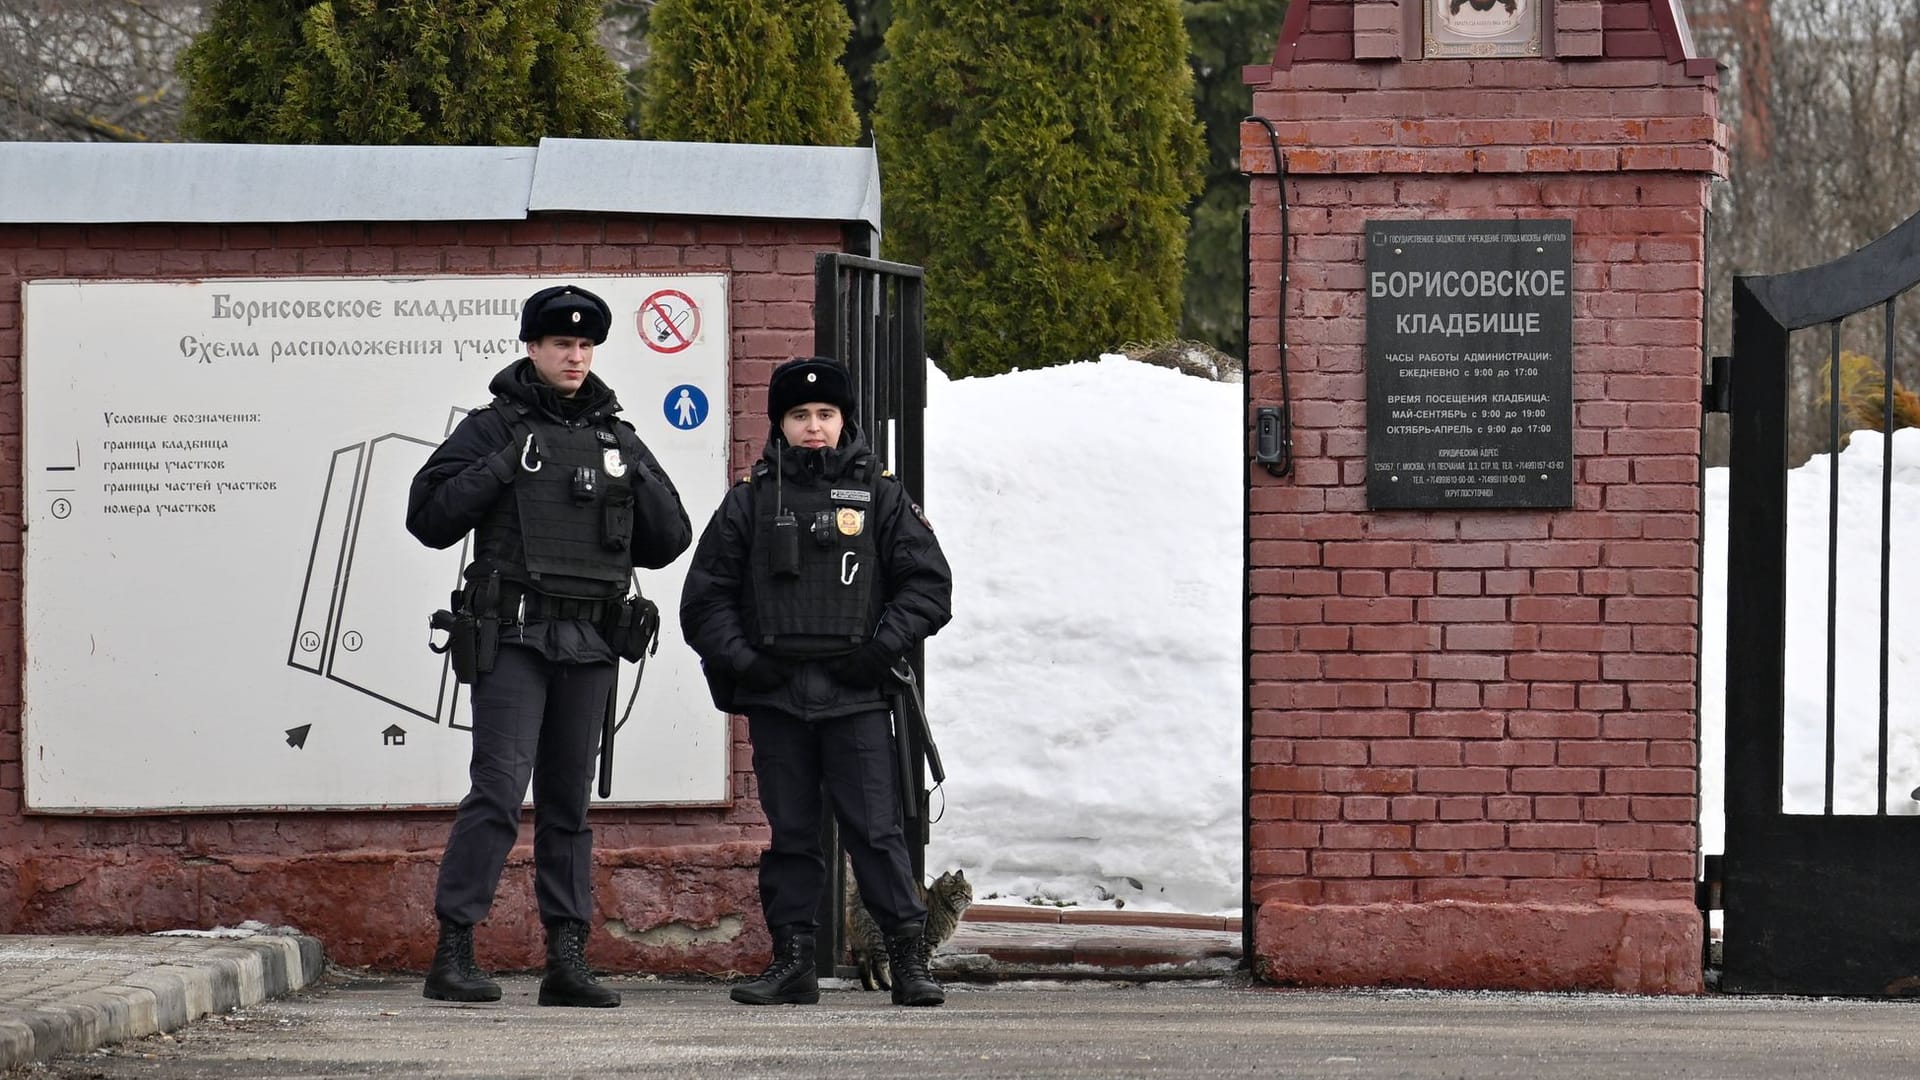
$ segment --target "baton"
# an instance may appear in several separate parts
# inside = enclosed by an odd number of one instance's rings
[[[911,820],[917,817],[918,798],[909,796],[915,782],[912,758],[908,736],[908,720],[905,714],[903,695],[895,694],[891,696],[894,704],[895,735],[894,742],[896,750],[900,789],[900,802],[905,818]]]
[[[933,739],[922,696],[912,668],[903,660],[890,671],[906,688],[906,695],[897,695],[904,701],[910,700],[912,704],[912,724],[927,760],[929,774],[937,785],[943,783],[946,777],[937,747]]]
[[[598,775],[598,796],[603,799],[609,798],[611,793],[614,741],[617,724],[617,705],[618,683],[616,664],[616,677],[609,689],[606,708],[601,729]]]

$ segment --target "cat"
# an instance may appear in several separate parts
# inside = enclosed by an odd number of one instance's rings
[[[891,971],[883,933],[860,899],[853,874],[847,873],[845,892],[845,935],[863,986],[866,990],[891,989]],[[922,955],[929,956],[953,936],[964,913],[972,901],[972,888],[962,870],[957,869],[938,875],[930,888],[916,887],[929,912],[921,942]]]

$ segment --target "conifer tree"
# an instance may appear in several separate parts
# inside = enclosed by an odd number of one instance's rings
[[[1239,166],[1241,120],[1251,112],[1252,90],[1241,78],[1244,66],[1269,62],[1286,12],[1286,0],[1185,0],[1183,7],[1190,40],[1197,114],[1206,126],[1208,154],[1203,195],[1191,208],[1181,336],[1203,340],[1231,355],[1244,358],[1244,252],[1240,218],[1248,203],[1248,183]]]
[[[853,145],[860,133],[850,82],[839,62],[853,27],[841,0],[659,0],[648,19],[651,51],[641,112],[641,130],[648,138],[668,140],[805,145]]]
[[[324,0],[288,3],[277,0],[216,0],[204,29],[179,61],[187,87],[185,132],[202,140],[276,143],[529,145],[546,136],[617,137],[622,133],[624,103],[621,76],[596,38],[602,5],[596,0]]]
[[[1201,132],[1194,119],[1186,34],[1177,0],[894,0],[874,124],[882,165],[889,256],[926,266],[929,351],[951,375],[982,374],[1089,358],[1130,341],[1169,337],[1179,314],[1187,222],[1183,210],[1200,188]]]
[[[852,25],[852,31],[843,61],[851,82],[856,112],[869,132],[877,91],[874,69],[885,56],[884,37],[892,18],[891,0],[844,0]]]

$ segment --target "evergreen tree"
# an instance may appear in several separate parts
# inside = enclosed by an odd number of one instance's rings
[[[1186,35],[1175,0],[895,0],[874,124],[883,167],[889,254],[927,267],[927,329],[930,352],[951,375],[981,374],[1088,358],[1127,341],[1167,337],[1177,319],[1186,235],[1185,205],[1200,188],[1201,132],[1193,117]]]
[[[610,137],[620,135],[623,103],[620,75],[595,38],[602,6],[576,0],[415,0],[405,3],[353,0],[288,3],[271,0],[217,0],[203,30],[179,61],[187,88],[185,131],[203,140],[277,143],[531,145],[544,136]]]
[[[874,75],[875,68],[885,57],[884,37],[892,17],[891,0],[844,0],[853,28],[843,62],[851,81],[856,111],[866,131],[871,131],[871,120],[877,96],[877,86]]]
[[[1186,0],[1182,8],[1191,43],[1190,58],[1195,80],[1195,107],[1207,131],[1208,154],[1204,192],[1191,209],[1181,336],[1205,341],[1233,356],[1245,358],[1244,320],[1245,294],[1241,215],[1248,205],[1248,184],[1239,167],[1239,132],[1242,119],[1251,112],[1252,92],[1242,79],[1243,66],[1270,62],[1286,9],[1286,0]]]
[[[650,56],[641,113],[641,129],[648,138],[690,141],[814,145],[852,145],[860,134],[849,79],[839,62],[852,28],[842,0],[658,0],[649,17]]]

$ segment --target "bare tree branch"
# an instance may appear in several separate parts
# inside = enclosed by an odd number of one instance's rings
[[[42,141],[152,141],[178,138],[180,103],[172,63],[200,25],[201,4],[191,0],[0,0],[0,139]]]
[[[1732,275],[1779,272],[1819,264],[1861,247],[1920,210],[1920,30],[1920,0],[1691,0],[1689,8],[1704,51],[1729,65],[1722,85],[1722,113],[1732,129],[1730,180],[1716,195],[1709,225],[1710,278],[1709,347],[1714,353],[1731,351],[1730,303]],[[1790,426],[1794,461],[1823,450],[1845,432],[1829,432],[1819,375],[1833,344],[1830,334],[1809,330],[1796,338]],[[1896,308],[1892,350],[1897,376],[1910,387],[1920,375],[1920,312]],[[1883,320],[1872,316],[1843,323],[1841,347],[1879,360],[1887,354]]]

